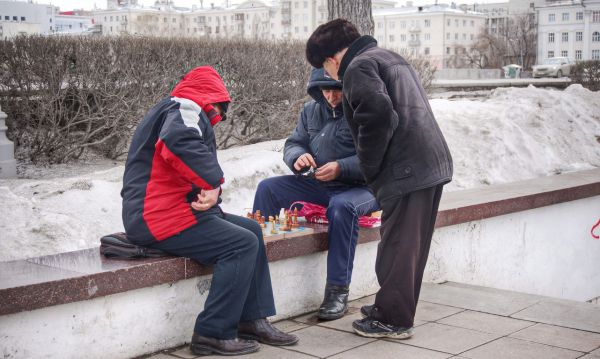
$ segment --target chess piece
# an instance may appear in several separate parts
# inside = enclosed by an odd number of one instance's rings
[[[274,234],[278,234],[278,232],[276,228],[276,223],[277,222],[271,221],[271,232],[269,233]]]
[[[265,218],[264,216],[263,216],[261,216],[259,222],[260,227],[264,229],[265,227],[266,229]]]
[[[256,210],[255,214],[254,215],[254,220],[260,223],[261,214],[260,210]]]

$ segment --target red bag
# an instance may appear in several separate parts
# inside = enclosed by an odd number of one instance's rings
[[[290,210],[292,210],[295,205],[301,205],[302,207],[298,209],[298,217],[305,217],[307,223],[329,224],[328,220],[326,216],[326,208],[322,206],[307,202],[298,201],[290,204]],[[361,216],[358,221],[359,227],[370,228],[379,227],[381,223],[381,218],[368,216]]]

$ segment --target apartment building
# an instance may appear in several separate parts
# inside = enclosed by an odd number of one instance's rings
[[[380,46],[399,51],[403,50],[414,55],[418,54],[427,56],[435,67],[440,68],[450,67],[450,60],[454,55],[458,55],[473,44],[480,30],[485,24],[486,15],[465,9],[461,9],[448,5],[413,6],[409,1],[405,7],[389,9],[378,9],[373,11],[375,26],[374,35]]]
[[[55,17],[59,9],[51,5],[37,4],[30,0],[26,2],[22,1],[14,1],[0,0],[0,27],[2,28],[0,32],[0,38],[12,37],[21,34],[52,34],[55,30]]]
[[[538,47],[537,51],[538,61],[554,57],[566,57],[576,60],[600,60],[600,0],[571,0],[567,1],[559,0],[536,0]]]
[[[491,34],[499,34],[506,33],[509,26],[509,18],[516,16],[534,16],[535,12],[534,5],[534,0],[510,0],[506,2],[484,3],[481,4],[477,3],[467,6],[469,10],[482,13],[486,15],[486,21],[485,26]],[[530,23],[534,24],[534,18],[532,18]]]

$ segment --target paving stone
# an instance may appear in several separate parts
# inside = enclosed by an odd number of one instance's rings
[[[379,340],[336,355],[329,358],[360,359],[376,357],[379,359],[395,359],[399,358],[422,359],[441,359],[450,358],[449,354],[442,353],[425,349],[414,347],[397,342],[385,341]]]
[[[314,325],[319,324],[320,321],[317,316],[317,312],[313,312],[297,317],[293,318],[292,320],[297,322],[309,325]]]
[[[311,356],[307,355],[290,350],[284,349],[280,347],[275,347],[261,344],[261,347],[259,351],[254,353],[241,356],[234,356],[236,357],[246,359],[273,359],[271,358],[299,359],[314,358]],[[204,359],[222,359],[227,357],[215,355],[211,355],[209,356],[205,356],[197,357]],[[286,347],[293,349],[294,345],[290,347]],[[174,357],[170,357],[170,359],[175,359]]]
[[[355,300],[354,300],[348,303],[349,307],[359,308],[364,305],[370,305],[374,303],[375,299],[375,295],[372,295]]]
[[[600,359],[600,348],[599,348],[586,355],[580,358],[583,359]]]
[[[512,334],[509,336],[516,338],[559,347],[569,349],[585,352],[590,352],[600,346],[600,334],[593,333],[572,329],[544,324],[538,324],[533,326]]]
[[[420,299],[424,301],[450,306],[488,313],[507,316],[524,309],[540,301],[542,297],[521,293],[474,286],[469,286],[463,285],[459,286],[446,284],[439,285],[427,283],[423,283]]]
[[[484,345],[461,354],[463,356],[472,359],[562,359],[579,358],[583,353],[566,349],[554,347],[532,342],[511,338],[505,337]]]
[[[595,332],[600,334],[600,306],[588,303],[582,303],[573,301],[557,300],[543,300],[541,302],[512,315],[510,317],[528,320],[565,327]]]
[[[171,353],[170,354],[179,358],[188,359],[190,359],[199,357],[199,356],[192,353],[188,344],[185,346]]]
[[[272,324],[280,330],[286,332],[291,332],[307,327],[307,325],[303,323],[296,322],[291,320],[284,320]]]
[[[406,344],[434,350],[452,354],[459,354],[465,351],[491,341],[499,337],[499,335],[492,334],[435,323],[428,323],[415,328],[415,332],[412,338],[405,340]]]
[[[353,321],[362,318],[362,316],[357,308],[349,308],[349,312],[343,317],[339,319],[330,321],[323,321],[318,323],[319,326],[331,328],[351,333],[354,333],[352,326]]]
[[[147,358],[148,359],[175,359],[176,357],[161,353],[160,353],[158,354],[157,354]]]
[[[415,319],[417,321],[436,321],[442,318],[447,317],[460,312],[464,310],[462,309],[423,301],[419,301],[416,312]]]
[[[439,319],[438,323],[455,326],[463,328],[475,330],[492,334],[507,335],[515,332],[527,327],[534,325],[536,323],[527,321],[489,314],[471,311],[465,311],[440,320]]]
[[[361,337],[357,335],[326,328],[319,326],[313,326],[293,332],[299,336],[300,340],[298,344],[289,348],[299,352],[320,357],[326,357],[343,352],[348,350],[365,344],[374,341],[375,339]]]

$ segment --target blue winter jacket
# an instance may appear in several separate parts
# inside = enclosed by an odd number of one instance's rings
[[[337,185],[341,182],[347,184],[364,184],[365,182],[359,166],[359,162],[351,133],[344,116],[341,103],[334,109],[328,104],[322,93],[320,87],[337,87],[341,90],[342,86],[340,82],[325,76],[323,69],[314,69],[311,74],[310,80],[308,84],[307,91],[313,100],[305,104],[296,127],[285,143],[284,152],[284,160],[287,166],[295,173],[294,164],[298,157],[305,153],[310,153],[319,167],[329,162],[337,161],[341,167],[341,173],[337,180],[326,183],[330,185]]]

